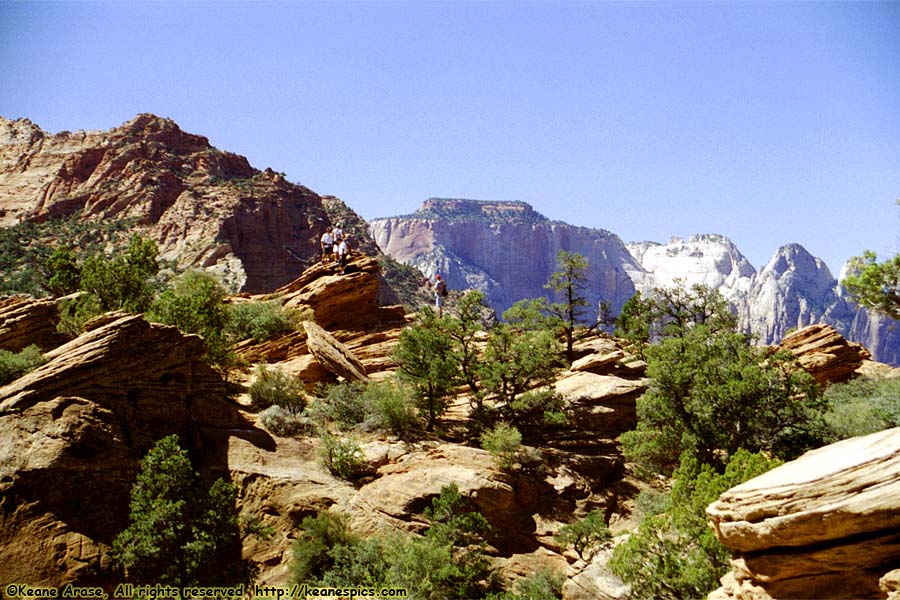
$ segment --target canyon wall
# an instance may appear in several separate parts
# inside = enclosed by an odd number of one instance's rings
[[[279,173],[254,169],[244,157],[212,148],[207,138],[182,131],[172,120],[144,114],[108,131],[46,133],[27,119],[11,120],[0,117],[0,226],[6,227],[24,222],[73,217],[97,220],[129,219],[136,230],[156,240],[162,258],[174,261],[180,267],[198,267],[218,272],[233,288],[251,292],[269,291],[292,280],[318,258],[318,239],[329,222],[320,197],[305,187],[290,183]],[[291,248],[300,260],[286,253],[284,246]]]
[[[877,361],[900,365],[900,330],[892,320],[874,315],[853,305],[825,263],[797,244],[783,245],[763,268],[757,271],[728,238],[713,234],[674,238],[667,244],[644,242],[624,244],[616,235],[604,230],[579,227],[546,219],[525,203],[430,199],[413,215],[373,220],[370,232],[384,252],[402,262],[416,266],[428,277],[440,271],[455,289],[476,288],[484,291],[491,306],[500,313],[518,299],[548,295],[543,286],[556,267],[556,255],[560,249],[583,254],[589,261],[586,296],[594,310],[602,299],[612,302],[614,314],[635,290],[647,294],[657,287],[703,284],[719,290],[737,312],[741,329],[756,336],[761,343],[776,344],[791,330],[816,323],[827,323],[853,341],[870,348]],[[593,320],[596,311],[586,317]]]

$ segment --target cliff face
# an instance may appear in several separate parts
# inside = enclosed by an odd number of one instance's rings
[[[156,240],[162,257],[185,267],[194,266],[218,271],[226,280],[245,291],[269,291],[288,282],[318,258],[318,239],[328,222],[320,197],[306,188],[289,183],[278,173],[253,169],[244,157],[215,149],[203,136],[185,133],[172,121],[146,114],[108,131],[46,133],[28,120],[11,121],[0,117],[0,226],[79,214],[83,219],[133,218],[138,230]],[[299,262],[282,250],[287,245],[304,260]]]
[[[624,244],[613,233],[550,221],[522,202],[488,202],[430,199],[414,215],[374,220],[371,225],[373,236],[383,251],[400,261],[416,266],[428,276],[441,271],[455,289],[476,288],[485,291],[492,307],[501,312],[518,299],[546,295],[543,286],[556,267],[556,253],[561,249],[583,254],[589,261],[587,298],[594,308],[603,299],[612,301],[615,311],[636,290],[648,294],[656,287],[670,287],[680,281],[685,285],[703,284],[719,290],[737,312],[741,329],[757,336],[761,343],[776,344],[792,329],[816,323],[829,324],[846,337],[871,349],[876,361],[900,365],[900,330],[892,320],[872,315],[849,302],[839,283],[825,264],[796,243],[782,246],[761,270],[757,271],[730,240],[720,235],[696,235],[686,239],[674,238],[667,244],[645,242]]]
[[[648,294],[654,287],[671,286],[678,277],[688,285],[699,283],[718,289],[737,312],[741,329],[757,336],[761,343],[776,344],[791,330],[818,323],[830,325],[847,338],[870,349],[876,361],[900,365],[900,332],[893,320],[873,315],[849,302],[839,282],[821,259],[814,257],[799,244],[788,244],[778,249],[770,261],[757,272],[726,237],[715,235],[697,235],[685,241],[675,237],[667,246],[647,242],[627,245],[641,267],[640,271],[630,273],[638,290]]]
[[[612,233],[550,221],[522,202],[489,202],[431,199],[416,213],[407,217],[376,219],[370,225],[372,234],[381,249],[399,261],[416,266],[428,276],[441,272],[452,289],[478,288],[484,291],[491,306],[500,313],[519,299],[547,295],[544,285],[557,266],[556,259],[560,250],[580,253],[588,259],[588,289],[584,292],[593,310],[588,318],[594,318],[599,301],[608,300],[618,309],[634,292],[635,288],[626,270],[640,269],[620,239]]]
[[[729,490],[705,510],[720,542],[733,551],[732,570],[721,579],[723,586],[708,597],[717,600],[764,600],[776,598],[881,598],[892,588],[896,591],[900,485],[900,429],[890,429],[867,436],[848,439],[807,453],[799,458]]]

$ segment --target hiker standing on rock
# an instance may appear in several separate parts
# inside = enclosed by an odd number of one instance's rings
[[[443,311],[444,299],[448,294],[448,289],[440,274],[436,274],[434,286],[435,298],[435,305],[439,314],[439,318],[443,318]]]
[[[350,250],[348,243],[348,238],[342,236],[340,243],[338,243],[336,252],[342,269],[345,269]]]
[[[332,233],[332,228],[329,226],[321,237],[321,242],[322,262],[329,262],[332,256],[334,241],[334,237]]]
[[[338,252],[338,247],[340,243],[344,241],[345,235],[343,228],[343,222],[338,222],[333,230],[333,235],[334,251],[337,259],[341,258]]]

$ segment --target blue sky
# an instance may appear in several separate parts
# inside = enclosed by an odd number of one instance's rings
[[[172,118],[185,130],[204,135],[218,148],[246,155],[257,168],[271,167],[319,193],[340,196],[366,218],[410,213],[428,196],[525,200],[549,218],[611,230],[626,241],[661,240],[698,233],[719,233],[730,237],[757,268],[781,245],[796,241],[827,262],[835,275],[845,259],[868,248],[885,255],[900,251],[900,2],[885,3],[387,2],[171,2],[51,3],[0,1],[0,116],[27,117],[48,131],[112,128],[145,111]]]

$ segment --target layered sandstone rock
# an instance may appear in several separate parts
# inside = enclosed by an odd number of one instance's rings
[[[68,338],[57,331],[57,325],[60,319],[58,308],[59,302],[53,299],[37,299],[21,296],[0,298],[0,348],[14,352],[18,352],[32,344],[44,351],[50,350],[64,343]]]
[[[205,137],[185,133],[172,121],[144,113],[110,131],[45,133],[29,121],[0,119],[0,225],[7,226],[17,222],[78,215],[86,219],[134,218],[139,229],[157,241],[163,258],[176,261],[181,267],[200,267],[216,271],[231,284],[250,292],[267,292],[291,280],[318,257],[318,240],[328,221],[319,196],[302,186],[291,184],[276,172],[255,170],[244,157],[212,148]],[[289,255],[283,247],[291,248],[300,260]]]
[[[360,254],[355,254],[343,270],[335,263],[318,263],[303,272],[301,276],[276,291],[274,295],[282,297],[287,308],[311,309],[317,324],[327,330],[367,329],[377,325],[395,323],[403,320],[405,310],[399,306],[384,307],[379,304],[379,289],[383,284],[379,278],[380,268],[376,259]]]
[[[310,321],[304,321],[303,326],[307,336],[307,346],[314,357],[331,372],[349,381],[364,381],[368,379],[365,372],[365,368],[356,356],[344,345],[315,323]]]
[[[864,362],[871,358],[869,352],[859,344],[849,342],[829,325],[810,325],[794,332],[784,338],[778,348],[788,350],[795,355],[802,366],[821,384],[825,384],[845,381],[855,376]]]
[[[880,598],[879,579],[894,568],[900,558],[900,429],[892,429],[862,437],[849,439],[809,452],[798,459],[729,490],[707,508],[707,515],[720,541],[736,553],[731,572],[723,581],[723,588],[710,597],[759,600],[771,598]]]
[[[172,327],[148,323],[139,316],[120,316],[47,353],[47,363],[0,390],[0,435],[4,440],[0,455],[0,580],[59,585],[69,582],[109,582],[113,576],[108,554],[113,537],[127,525],[129,492],[142,454],[164,435],[176,433],[201,455],[225,451],[205,441],[208,431],[247,431],[248,424],[225,399],[225,384],[213,370],[200,361],[205,346],[198,336],[185,336]]]

